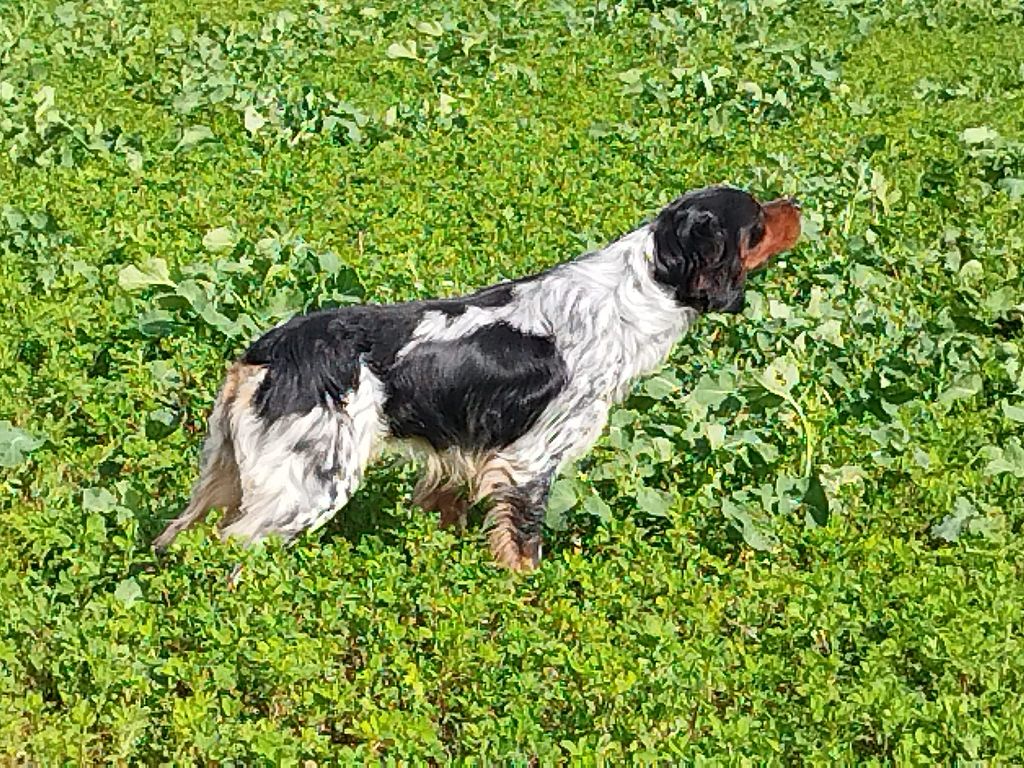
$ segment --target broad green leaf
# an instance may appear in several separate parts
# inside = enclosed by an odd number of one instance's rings
[[[1024,198],[1024,178],[1006,177],[998,181],[996,186],[1007,193],[1011,200],[1019,200]]]
[[[286,289],[282,289],[275,292],[267,306],[264,314],[269,318],[281,318],[293,315],[302,310],[304,300],[304,296],[298,291]]]
[[[36,121],[40,121],[45,114],[54,107],[55,101],[55,90],[52,86],[44,85],[34,94],[33,99],[37,106],[35,117]]]
[[[475,47],[486,41],[487,37],[485,33],[474,33],[470,32],[461,34],[461,45],[462,53],[465,57]]]
[[[177,151],[189,149],[201,143],[213,140],[215,137],[212,131],[209,127],[202,125],[193,125],[182,129],[181,136],[174,150]]]
[[[970,259],[963,264],[958,273],[958,277],[961,283],[968,286],[975,284],[982,280],[985,274],[984,266],[978,259]]]
[[[676,454],[676,449],[671,440],[661,437],[652,437],[649,443],[650,449],[650,455],[657,463],[665,463],[673,459]]]
[[[691,392],[691,397],[699,404],[713,409],[729,397],[735,395],[737,390],[735,378],[731,372],[722,370],[715,375],[705,373]]]
[[[703,425],[704,436],[708,439],[711,450],[716,451],[721,448],[724,444],[726,436],[726,427],[722,424],[715,422],[705,421]]]
[[[53,13],[54,17],[61,25],[69,27],[73,26],[80,16],[74,2],[65,2],[55,7]]]
[[[148,439],[153,440],[159,440],[171,434],[176,430],[178,423],[178,418],[175,413],[167,409],[157,409],[148,414],[145,426],[145,433]]]
[[[635,410],[627,408],[619,408],[612,411],[609,422],[613,426],[623,428],[635,426],[640,417],[640,413]]]
[[[897,202],[900,196],[899,191],[891,189],[888,179],[880,171],[873,169],[871,173],[870,188],[876,198],[881,204],[886,215],[889,215],[892,205]],[[865,235],[869,243],[874,243],[873,232],[868,229]]]
[[[799,370],[794,361],[787,356],[777,358],[771,362],[758,378],[758,382],[768,391],[781,396],[789,394],[799,380]]]
[[[850,279],[854,286],[859,288],[866,289],[877,286],[884,286],[887,282],[885,276],[873,268],[863,264],[855,263],[850,269]]]
[[[774,299],[769,299],[768,304],[768,311],[770,319],[783,320],[791,319],[793,311],[791,307],[784,302]]]
[[[174,316],[171,313],[161,309],[156,309],[144,313],[139,316],[138,323],[139,330],[144,336],[151,337],[161,337],[169,335],[173,331],[175,324]]]
[[[317,257],[320,271],[329,275],[335,274],[343,267],[343,263],[339,257],[332,251],[322,251]]]
[[[566,513],[578,504],[578,483],[574,478],[564,477],[556,480],[553,484],[549,495],[545,518],[545,525],[554,530],[564,530]]]
[[[389,59],[400,59],[419,60],[419,56],[417,52],[417,46],[415,40],[408,40],[403,43],[396,42],[389,45],[385,52]]]
[[[969,374],[956,379],[952,385],[941,393],[938,397],[938,402],[944,404],[948,404],[958,400],[972,397],[978,394],[982,389],[982,380],[979,374]]]
[[[128,167],[133,171],[137,172],[142,170],[144,165],[144,158],[142,154],[133,150],[127,150],[125,153],[125,160]]]
[[[764,96],[762,88],[757,83],[750,81],[743,81],[738,84],[739,90],[750,95],[755,101],[759,101],[763,100]]]
[[[200,104],[204,98],[203,94],[193,89],[188,89],[176,95],[171,102],[172,109],[182,115],[187,115],[196,109]]]
[[[454,110],[454,106],[457,102],[457,99],[446,93],[443,92],[439,94],[438,103],[438,111],[440,115],[445,116],[451,115]]]
[[[416,24],[416,29],[422,33],[432,37],[441,37],[444,33],[444,29],[439,23],[430,21],[423,21]]]
[[[245,107],[243,120],[246,131],[251,135],[255,135],[265,125],[267,121],[252,105]]]
[[[1007,401],[1003,401],[1002,405],[1002,409],[1004,417],[1012,421],[1020,423],[1024,423],[1024,405],[1012,404]]]
[[[208,251],[215,252],[221,252],[231,250],[239,241],[239,236],[231,227],[218,227],[208,231],[204,236],[202,241],[204,246]]]
[[[998,138],[999,136],[998,132],[987,126],[980,126],[966,129],[961,134],[961,138],[963,142],[970,145],[986,143]]]
[[[82,508],[86,511],[103,513],[108,512],[117,506],[117,499],[110,491],[104,488],[84,488],[82,494]]]
[[[932,535],[951,543],[956,542],[964,531],[974,519],[983,517],[976,507],[968,500],[962,496],[956,498],[953,510],[939,523],[933,526],[931,530]]]
[[[644,381],[643,390],[645,394],[653,399],[662,399],[673,393],[678,391],[680,382],[669,374],[657,374]]]
[[[195,312],[200,312],[211,302],[207,288],[202,285],[197,281],[189,279],[181,282],[176,286],[175,295],[183,299]]]
[[[35,437],[28,432],[12,425],[11,421],[4,420],[0,422],[0,467],[14,467],[23,462],[27,454],[41,447],[45,441]]]
[[[653,517],[663,517],[667,515],[672,505],[672,497],[668,494],[656,489],[641,485],[637,490],[636,501],[637,509],[647,515]]]
[[[171,360],[162,359],[153,361],[149,365],[151,375],[154,383],[160,387],[169,388],[179,387],[182,383],[182,376]]]
[[[127,607],[131,607],[134,603],[143,597],[142,589],[134,578],[129,577],[118,584],[114,592],[114,596]]]
[[[200,317],[209,325],[230,338],[235,338],[243,333],[243,329],[239,322],[231,319],[217,310],[212,303],[204,306],[200,313]]]
[[[722,511],[740,534],[744,542],[753,549],[760,551],[772,551],[777,545],[777,540],[773,533],[757,522],[744,507],[726,498],[722,503]]]
[[[982,305],[987,313],[992,316],[998,316],[1003,315],[1012,309],[1016,302],[1017,293],[1011,286],[1003,286],[988,294],[983,301]]]
[[[154,257],[137,266],[129,265],[121,269],[118,274],[118,283],[121,288],[130,292],[143,290],[154,285],[160,285],[172,287],[176,284],[171,280],[168,267],[164,259],[158,257]]]
[[[984,450],[984,454],[989,460],[983,471],[987,475],[1010,474],[1019,478],[1024,478],[1024,449],[1019,438],[1015,437],[1010,437],[1002,448],[995,446],[990,446]]]
[[[597,493],[593,491],[583,499],[582,509],[603,523],[605,523],[612,519],[613,514],[610,507]]]
[[[846,344],[842,331],[842,325],[840,321],[835,319],[829,319],[822,322],[812,333],[817,338],[827,342],[837,347],[842,348]]]

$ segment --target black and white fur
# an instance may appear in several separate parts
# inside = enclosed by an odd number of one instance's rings
[[[257,340],[230,370],[212,411],[201,469],[189,506],[154,542],[160,550],[214,506],[226,508],[221,534],[253,542],[273,534],[289,540],[328,521],[347,503],[383,440],[399,440],[426,457],[426,470],[414,497],[421,506],[440,512],[443,523],[462,525],[469,504],[489,499],[490,546],[498,563],[516,569],[535,567],[541,556],[541,525],[550,483],[562,468],[588,450],[602,432],[611,406],[622,399],[638,377],[656,368],[703,311],[740,311],[747,271],[794,242],[800,226],[795,204],[781,200],[764,207],[744,192],[723,186],[690,192],[669,205],[652,221],[604,248],[531,277],[496,285],[465,297],[379,306],[344,307],[292,318]],[[781,232],[781,214],[768,209],[788,204],[787,232]]]

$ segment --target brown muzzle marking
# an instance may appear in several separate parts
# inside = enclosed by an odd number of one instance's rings
[[[744,248],[742,252],[742,263],[746,271],[753,271],[761,267],[774,256],[793,247],[799,238],[801,229],[799,204],[792,198],[781,198],[763,205],[765,234],[759,243],[751,248]]]

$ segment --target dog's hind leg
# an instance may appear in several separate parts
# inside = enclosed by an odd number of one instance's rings
[[[466,487],[476,473],[478,461],[475,456],[457,451],[436,452],[429,448],[420,448],[419,452],[425,457],[426,468],[413,493],[413,502],[426,511],[438,513],[440,528],[453,528],[460,532],[465,530],[467,512],[471,503]]]
[[[166,527],[152,544],[157,552],[165,550],[179,533],[202,520],[213,507],[223,507],[228,517],[236,514],[242,497],[238,465],[235,458],[231,437],[230,412],[234,403],[239,385],[246,375],[248,367],[236,364],[229,370],[222,388],[218,395],[209,420],[209,432],[204,444],[200,466],[200,475],[193,488],[189,503],[184,511]]]
[[[289,542],[304,531],[314,530],[327,522],[346,504],[359,485],[377,443],[384,432],[380,411],[382,396],[380,383],[365,367],[361,372],[358,386],[341,402],[325,401],[308,412],[281,417],[268,426],[253,408],[247,408],[234,422],[234,444],[240,470],[242,497],[238,515],[224,521],[221,536],[254,543],[274,534]]]

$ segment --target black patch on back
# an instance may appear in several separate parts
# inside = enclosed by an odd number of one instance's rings
[[[387,378],[398,351],[407,344],[414,330],[427,311],[437,311],[453,318],[461,315],[470,307],[495,308],[507,305],[514,300],[515,287],[536,278],[528,277],[489,287],[464,297],[409,302],[391,305],[360,305],[326,310],[295,317],[259,338],[242,357],[243,363],[266,366],[268,370],[255,396],[255,405],[259,416],[270,423],[286,415],[307,413],[326,400],[340,401],[358,385],[360,364],[365,363],[382,381]]]
[[[462,338],[445,341],[429,341],[415,347],[394,365],[386,379],[387,395],[385,410],[391,431],[397,437],[424,437],[436,450],[455,446],[471,450],[486,450],[506,446],[525,433],[536,421],[544,409],[567,383],[567,369],[551,338],[522,333],[503,322],[481,328]]]
[[[293,318],[284,324],[271,330],[252,345],[242,358],[243,363],[267,366],[268,370],[255,395],[254,402],[260,417],[271,422],[291,413],[307,413],[326,399],[339,401],[358,384],[358,357],[355,353],[359,339],[336,312],[326,311]]]
[[[365,362],[379,377],[387,370],[423,316],[423,307],[417,303],[389,306],[357,306],[322,311],[296,317],[270,331],[254,343],[242,357],[243,363],[266,366],[268,370],[255,396],[255,405],[259,416],[269,423],[290,414],[304,414],[328,400],[341,401],[358,386],[360,365]]]

